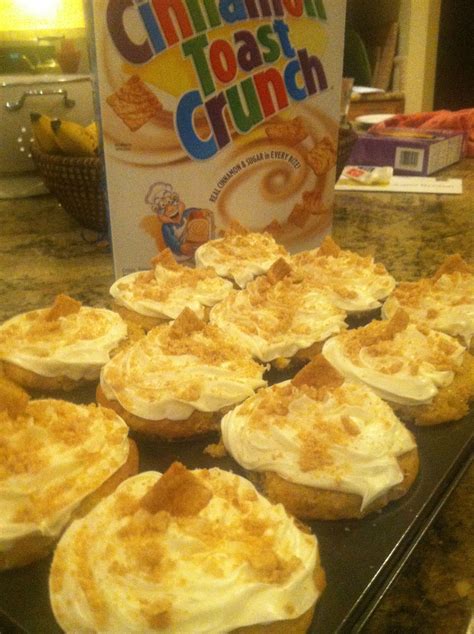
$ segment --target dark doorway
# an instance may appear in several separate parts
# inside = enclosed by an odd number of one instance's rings
[[[474,0],[442,0],[440,20],[434,102],[434,110],[442,109],[455,110],[474,107]]]

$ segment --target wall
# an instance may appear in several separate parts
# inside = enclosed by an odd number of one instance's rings
[[[405,112],[410,113],[414,112],[429,111],[433,109],[436,72],[436,66],[441,0],[402,0],[402,6],[401,10],[405,21],[401,26],[404,34],[402,40],[406,55],[405,80]]]

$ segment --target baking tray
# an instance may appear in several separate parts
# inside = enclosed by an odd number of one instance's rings
[[[409,427],[416,436],[420,458],[420,471],[417,479],[408,493],[398,501],[390,503],[386,508],[361,520],[307,522],[319,539],[322,563],[327,577],[327,587],[318,603],[310,632],[322,634],[356,632],[361,629],[466,469],[472,454],[474,421],[474,411],[460,421],[432,427]],[[48,573],[51,561],[51,557],[24,568],[0,573],[0,633],[7,634],[25,632],[32,634],[53,634],[61,632],[50,609],[48,593]],[[242,474],[241,467],[230,457],[215,459],[204,453],[204,448],[215,439],[175,443],[155,443],[136,438],[140,453],[140,470],[157,470],[163,472],[176,459],[190,468],[205,468],[216,466]],[[77,402],[93,402],[93,394],[87,390],[67,399]]]

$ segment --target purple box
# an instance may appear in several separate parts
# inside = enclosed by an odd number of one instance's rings
[[[408,175],[427,176],[461,159],[464,139],[464,133],[458,131],[397,128],[389,128],[375,133],[361,133],[346,164],[352,165],[369,166],[392,166],[396,175]]]

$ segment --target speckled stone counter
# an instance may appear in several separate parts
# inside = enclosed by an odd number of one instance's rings
[[[337,194],[333,236],[336,241],[345,247],[361,253],[370,253],[383,262],[392,275],[398,280],[412,280],[432,274],[446,255],[458,252],[466,259],[472,261],[474,253],[474,160],[467,159],[438,173],[439,178],[463,178],[463,195],[403,194],[346,192]]]
[[[62,210],[52,196],[0,201],[0,321],[21,312],[46,305],[60,292],[66,292],[88,305],[109,306],[108,290],[113,280],[112,256],[106,242],[97,239],[97,235],[82,228]],[[368,193],[353,192],[337,194],[333,232],[333,236],[340,245],[363,254],[372,253],[399,280],[413,280],[433,273],[446,254],[457,252],[472,262],[474,239],[474,161],[466,160],[439,173],[439,177],[461,177],[464,182],[464,194],[460,196]],[[414,632],[462,634],[466,631],[470,615],[470,601],[474,600],[474,551],[472,544],[474,509],[474,470],[471,466],[417,547],[400,575],[382,600],[364,630],[366,634]]]

